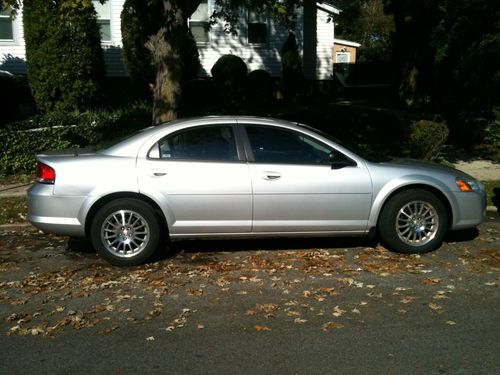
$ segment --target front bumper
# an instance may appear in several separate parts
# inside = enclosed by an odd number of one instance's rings
[[[483,222],[486,216],[486,208],[487,202],[486,193],[483,191],[479,191],[475,192],[454,192],[453,223],[451,229],[455,230],[458,229],[463,229],[475,227]]]

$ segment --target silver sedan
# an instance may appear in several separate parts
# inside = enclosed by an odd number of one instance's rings
[[[385,246],[394,251],[406,253],[419,253],[434,250],[440,246],[447,231],[475,227],[485,218],[486,199],[483,185],[479,181],[460,171],[435,164],[404,160],[384,162],[362,158],[327,135],[307,126],[274,119],[249,117],[205,117],[171,122],[147,129],[109,148],[93,154],[37,155],[37,181],[29,190],[28,221],[45,232],[77,237],[88,237],[100,255],[115,265],[136,265],[147,261],[157,249],[167,246],[170,240],[202,238],[232,238],[298,236],[354,236],[378,233]]]

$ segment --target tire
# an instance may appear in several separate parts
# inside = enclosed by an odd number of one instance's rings
[[[419,189],[411,189],[399,193],[390,199],[383,208],[379,218],[378,227],[383,244],[391,250],[396,252],[409,254],[416,253],[425,253],[436,249],[441,246],[444,237],[447,231],[448,221],[446,210],[440,199],[428,191]]]
[[[106,204],[98,211],[91,224],[91,240],[96,252],[112,264],[119,266],[136,266],[144,263],[155,253],[161,241],[160,229],[161,229],[160,219],[149,205],[139,200],[132,199],[117,199]]]

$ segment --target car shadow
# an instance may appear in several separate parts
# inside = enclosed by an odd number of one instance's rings
[[[478,237],[480,231],[476,228],[471,228],[469,229],[457,230],[448,232],[444,239],[444,242],[462,242],[471,241]]]
[[[189,240],[173,241],[166,246],[164,251],[158,251],[147,263],[156,262],[175,257],[181,253],[191,254],[200,253],[223,252],[266,251],[293,250],[342,249],[365,248],[374,248],[379,244],[379,240],[376,236],[372,238],[366,237],[313,237],[252,239],[217,239]],[[66,251],[84,254],[96,254],[90,241],[79,238],[69,238],[66,247]],[[479,235],[479,229],[469,229],[449,232],[445,237],[444,242],[465,242],[473,240]]]
[[[280,250],[297,250],[330,249],[337,249],[359,247],[375,247],[378,241],[363,237],[357,238],[332,237],[304,238],[275,238],[263,239],[213,240],[189,240],[172,242],[170,245],[171,252],[176,254],[182,252],[190,253],[205,252],[213,252],[224,251],[228,252],[251,251],[263,250],[267,251]]]
[[[67,242],[66,245],[65,250],[69,252],[90,253],[90,254],[95,253],[95,251],[91,242],[91,241],[85,238],[76,238],[70,237]]]

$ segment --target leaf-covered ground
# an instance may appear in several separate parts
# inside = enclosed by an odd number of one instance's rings
[[[27,207],[27,199],[24,197],[10,197],[8,198],[0,198],[0,224],[26,223]]]
[[[320,333],[376,324],[382,311],[392,320],[405,321],[405,316],[417,314],[421,317],[451,327],[467,324],[466,318],[449,307],[460,300],[472,287],[498,309],[491,314],[499,314],[500,254],[500,236],[498,223],[491,222],[482,225],[478,238],[451,237],[439,251],[423,255],[402,255],[391,253],[379,245],[371,248],[364,240],[336,239],[311,239],[248,241],[202,241],[176,243],[173,248],[175,255],[162,257],[154,263],[134,268],[119,268],[111,266],[101,259],[84,243],[69,243],[66,238],[43,234],[31,228],[0,231],[0,330],[3,335],[42,336],[53,338],[63,333],[87,330],[103,335],[135,325],[155,325],[155,333],[146,335],[143,340],[150,341],[178,330],[193,330],[201,334],[219,324],[231,324],[234,330],[266,334],[285,327],[305,326]]]

